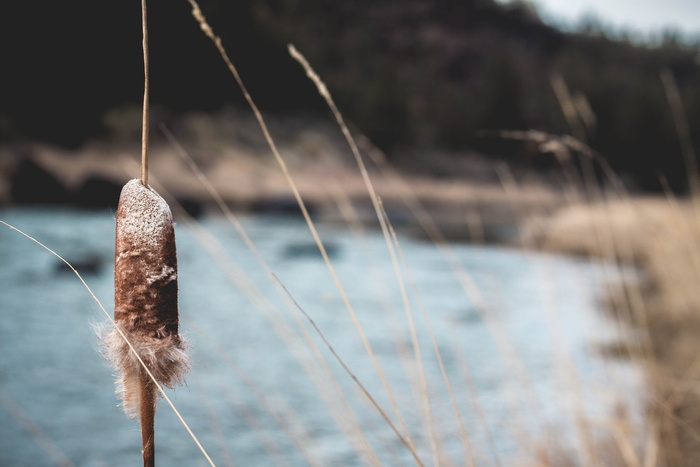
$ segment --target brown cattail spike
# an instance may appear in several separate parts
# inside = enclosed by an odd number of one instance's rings
[[[170,388],[182,382],[190,361],[185,353],[186,343],[178,334],[177,267],[175,237],[171,211],[165,201],[151,188],[143,185],[140,180],[134,179],[125,184],[120,197],[117,215],[115,261],[115,300],[114,321],[127,338],[157,381],[164,386]],[[145,400],[143,385],[150,378],[122,336],[115,328],[105,339],[107,354],[120,372],[119,386],[124,410],[131,418],[137,418]],[[151,400],[156,401],[156,385],[148,384],[148,390],[152,392]]]
[[[150,337],[159,338],[178,334],[177,286],[177,265],[174,229],[171,212],[164,200],[152,189],[143,185],[137,180],[132,180],[125,185],[121,193],[117,215],[115,262],[115,321],[124,326],[126,330]]]

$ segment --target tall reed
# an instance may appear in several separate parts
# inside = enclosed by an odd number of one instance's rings
[[[177,252],[172,214],[166,201],[148,185],[149,111],[149,66],[147,12],[146,0],[142,0],[142,17],[144,76],[144,92],[142,126],[142,162],[141,179],[130,180],[122,189],[117,210],[114,281],[115,288],[114,329],[104,337],[105,353],[119,372],[118,386],[124,412],[131,418],[138,418],[141,426],[144,467],[155,466],[155,411],[158,392],[157,383],[169,388],[183,383],[189,364],[185,341],[179,334]]]
[[[115,259],[115,306],[114,317],[115,325],[125,334],[156,381],[169,388],[182,383],[190,361],[185,353],[186,343],[177,331],[179,326],[177,296],[178,292],[176,247],[172,215],[167,204],[152,188],[144,186],[138,178],[127,183],[122,191],[117,216]],[[141,420],[144,437],[144,451],[153,450],[152,434],[156,394],[155,386],[120,333],[115,328],[104,338],[108,356],[120,373],[118,384],[124,410],[127,415]]]

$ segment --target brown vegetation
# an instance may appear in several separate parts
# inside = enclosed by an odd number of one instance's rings
[[[640,268],[640,277],[612,289],[605,299],[617,316],[634,324],[639,331],[638,342],[629,342],[622,351],[623,355],[641,356],[648,369],[650,382],[649,423],[658,425],[662,465],[675,466],[691,466],[700,463],[700,394],[696,389],[700,368],[698,337],[700,329],[700,211],[694,200],[679,201],[674,199],[628,199],[592,205],[573,205],[562,210],[545,221],[531,224],[528,231],[543,249],[602,258],[609,261],[633,264]]]

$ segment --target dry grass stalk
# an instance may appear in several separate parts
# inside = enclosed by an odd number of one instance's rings
[[[586,132],[573,98],[565,81],[559,72],[551,75],[550,82],[568,125],[570,128],[574,137],[581,141],[586,141]]]
[[[692,140],[692,134],[677,83],[673,73],[670,69],[664,68],[660,74],[666,95],[672,114],[687,171],[690,191],[692,195],[697,196],[700,191],[700,181],[697,176],[699,174],[696,155]]]
[[[74,467],[74,465],[62,450],[58,444],[44,431],[18,403],[0,388],[0,407],[6,411],[14,421],[26,431],[43,451],[50,457],[54,465],[61,467]]]
[[[155,467],[155,408],[160,384],[169,388],[182,383],[190,362],[185,351],[186,344],[179,334],[176,244],[172,216],[169,206],[148,184],[149,110],[149,68],[147,10],[146,0],[141,0],[144,72],[144,92],[142,126],[142,162],[141,179],[128,181],[120,195],[117,216],[115,256],[115,295],[114,328],[105,338],[106,353],[119,372],[118,386],[125,413],[132,418],[139,418],[142,435],[143,459],[145,467]]]
[[[147,23],[147,15],[146,0],[142,0],[142,29],[143,41],[142,41],[144,65],[144,94],[142,120],[142,182],[144,186],[148,186],[148,165],[149,133],[149,117],[150,113],[149,94],[150,85],[149,74],[148,32]]]
[[[399,432],[383,411],[377,404],[373,404],[397,435],[399,439],[409,451],[418,465],[423,465],[415,450],[406,424],[399,409],[394,396],[373,350],[351,303],[322,242],[296,184],[290,174],[287,165],[281,155],[257,106],[250,95],[237,70],[231,61],[224,47],[220,38],[216,35],[204,16],[199,6],[195,0],[188,0],[192,8],[192,15],[199,24],[202,31],[213,42],[237,83],[257,120],[276,161],[280,167],[306,222],[327,267],[340,293],[345,306],[348,311],[359,334],[363,344],[384,387],[402,429],[402,433]]]

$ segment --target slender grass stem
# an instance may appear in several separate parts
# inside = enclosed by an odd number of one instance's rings
[[[140,381],[140,422],[142,434],[142,443],[144,467],[155,467],[155,413],[156,395],[153,383],[142,371]],[[147,14],[147,0],[142,0],[142,39],[144,67],[144,90],[142,124],[142,135],[141,182],[144,186],[148,187],[148,160],[149,138],[149,89],[150,85],[149,78],[149,60]]]
[[[324,334],[318,327],[315,322],[289,293],[288,290],[275,274],[275,279],[287,294],[297,308],[309,322],[329,350],[343,369],[352,379],[385,421],[394,432],[398,439],[406,446],[413,457],[418,466],[425,466],[418,456],[413,447],[397,428],[385,412],[362,383],[339,356]]]
[[[309,213],[296,184],[291,176],[290,172],[273,139],[259,109],[253,100],[242,80],[236,68],[231,61],[220,39],[213,31],[195,0],[188,0],[193,9],[192,13],[204,33],[214,44],[237,83],[256,118],[267,142],[301,210],[307,225],[340,294],[344,304],[350,315],[366,350],[390,400],[405,435],[399,438],[414,457],[418,465],[423,465],[416,453],[406,426],[397,404],[395,397],[356,313],[339,278]]]
[[[142,21],[144,72],[144,95],[143,104],[142,127],[142,154],[141,181],[144,186],[148,186],[148,165],[149,133],[149,116],[150,112],[149,97],[149,62],[148,39],[147,16],[147,7],[146,0],[142,0]]]
[[[155,467],[155,448],[154,425],[155,419],[156,389],[153,384],[147,373],[141,372],[140,415],[140,421],[142,433],[142,439],[144,467]]]
[[[41,426],[37,424],[23,408],[8,394],[0,386],[0,405],[26,432],[30,434],[37,444],[51,459],[54,465],[61,467],[75,467],[73,463],[61,449],[58,445],[44,430]]]

